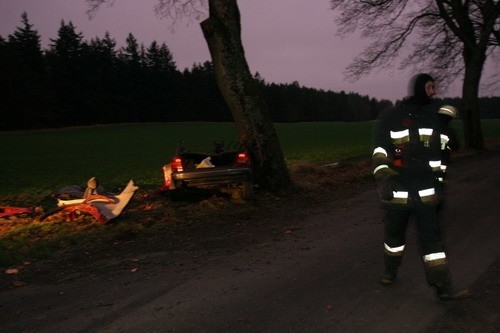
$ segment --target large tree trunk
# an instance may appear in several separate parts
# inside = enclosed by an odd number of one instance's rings
[[[209,18],[200,23],[210,51],[218,86],[233,116],[239,136],[243,143],[252,148],[256,159],[257,181],[263,187],[274,190],[284,189],[290,185],[290,177],[270,114],[262,93],[252,75],[247,64],[241,39],[240,15],[236,0],[209,0]]]
[[[465,72],[462,92],[463,102],[462,110],[461,110],[463,122],[465,146],[470,149],[479,150],[484,149],[484,143],[480,120],[479,98],[478,95],[482,71],[485,60],[484,52],[475,52],[475,54],[466,51],[464,52],[465,68]]]

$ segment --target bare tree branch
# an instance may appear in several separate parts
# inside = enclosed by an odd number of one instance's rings
[[[89,17],[92,18],[94,17],[101,6],[106,3],[109,5],[107,6],[113,6],[115,0],[86,0],[87,3],[89,8],[88,9],[86,12]]]
[[[185,18],[199,21],[207,15],[208,11],[208,7],[207,0],[157,0],[158,3],[154,6],[154,13],[158,16],[168,18],[172,21],[172,25]],[[87,15],[90,17],[94,17],[103,4],[107,4],[112,7],[116,0],[86,0],[88,6]]]
[[[158,4],[154,7],[155,14],[161,17],[166,17],[171,19],[174,23],[185,18],[198,20],[200,20],[207,15],[208,9],[206,0],[158,0]]]

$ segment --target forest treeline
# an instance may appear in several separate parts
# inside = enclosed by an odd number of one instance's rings
[[[15,130],[129,122],[232,121],[232,117],[217,87],[211,62],[195,64],[189,69],[179,70],[167,45],[154,41],[148,46],[139,43],[132,33],[127,36],[125,47],[118,48],[115,40],[108,34],[86,41],[72,23],[61,22],[56,38],[51,39],[47,49],[41,48],[41,37],[24,12],[21,16],[21,26],[5,38],[0,35],[0,90],[2,94],[2,118],[0,130]],[[364,121],[374,119],[380,111],[393,105],[391,101],[379,100],[353,93],[327,91],[303,87],[299,83],[283,84],[267,83],[257,72],[254,77],[260,83],[274,122],[327,121]],[[499,117],[500,97],[481,99],[483,114],[490,117]],[[459,99],[447,100],[458,107]]]

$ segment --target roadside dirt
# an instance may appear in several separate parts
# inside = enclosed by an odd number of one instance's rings
[[[174,228],[162,230],[155,234],[132,233],[111,243],[96,243],[80,248],[58,253],[46,260],[20,265],[18,274],[3,274],[0,278],[0,331],[191,331],[196,328],[200,331],[343,331],[357,329],[369,332],[390,332],[404,329],[408,332],[496,332],[500,330],[500,248],[490,246],[499,235],[499,211],[486,203],[500,201],[500,146],[494,142],[489,151],[480,155],[463,155],[454,162],[450,188],[461,188],[484,196],[471,203],[466,193],[450,193],[450,201],[462,206],[469,204],[472,212],[482,199],[488,210],[475,215],[447,208],[443,228],[453,230],[446,234],[453,254],[469,253],[477,242],[485,242],[482,259],[455,260],[455,267],[460,266],[457,282],[470,284],[475,297],[462,302],[436,306],[428,303],[429,293],[419,268],[411,268],[405,280],[415,284],[415,290],[404,282],[382,297],[384,290],[367,282],[366,278],[375,281],[381,268],[378,252],[381,227],[367,162],[360,162],[320,169],[305,165],[294,170],[294,177],[300,177],[300,187],[295,194],[262,195],[253,203],[227,203],[227,197],[213,198],[192,203],[169,203],[192,217],[187,224],[180,222]],[[140,198],[131,204],[129,215],[135,218],[145,205],[152,207],[165,202],[166,198],[152,196]],[[463,220],[462,225],[468,225],[475,216],[490,223],[482,227],[478,224],[468,237],[465,228],[452,225],[454,218]],[[404,310],[408,322],[389,321],[395,298],[399,301],[398,309]],[[366,318],[353,320],[347,312],[350,307],[363,311]],[[486,185],[480,178],[487,169],[490,174],[489,189],[476,188]],[[346,301],[342,308],[330,299],[321,299],[328,294],[334,294],[336,300]],[[418,266],[410,252],[407,266]],[[153,209],[154,214],[144,218],[159,219],[162,214]],[[345,293],[332,288],[328,281],[345,289]],[[147,307],[152,307],[153,318],[143,313]],[[324,270],[335,272],[332,277],[322,276]],[[331,262],[328,270],[316,262]],[[359,264],[367,276],[358,276]],[[383,315],[377,307],[392,309]],[[322,310],[312,312],[315,301]],[[260,277],[279,276],[263,282]],[[197,215],[201,209],[212,213]],[[416,299],[409,301],[408,294]]]

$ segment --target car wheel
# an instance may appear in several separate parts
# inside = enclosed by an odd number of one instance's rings
[[[184,201],[186,196],[185,191],[178,189],[174,189],[169,191],[170,193],[170,200],[173,201],[177,202],[178,201]]]

